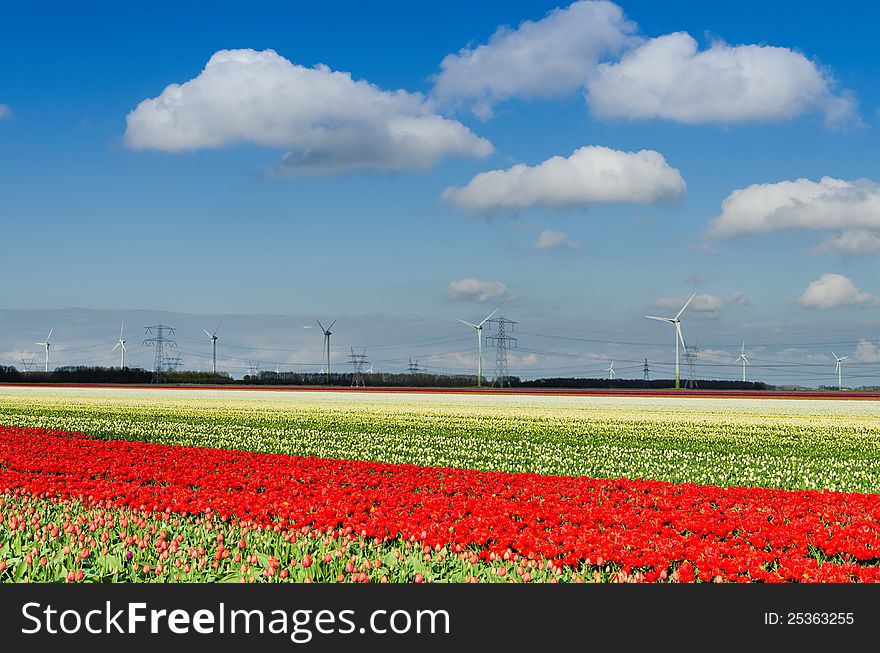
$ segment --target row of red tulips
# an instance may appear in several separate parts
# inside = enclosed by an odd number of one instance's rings
[[[131,508],[90,506],[76,500],[39,498],[24,492],[0,495],[0,582],[274,582],[417,583],[438,581],[466,583],[505,582],[644,582],[644,573],[623,574],[616,565],[567,567],[557,562],[525,557],[510,551],[486,561],[473,548],[429,546],[418,542],[361,538],[349,528],[323,531],[306,528],[282,530],[278,524],[270,526],[217,517],[213,513],[183,516],[170,512],[149,513]],[[675,570],[663,580],[678,582],[680,574]]]
[[[0,430],[0,488],[20,488],[40,496],[77,498],[92,503],[182,514],[216,513],[220,518],[244,519],[282,529],[351,530],[364,539],[413,541],[431,547],[474,548],[484,560],[510,554],[554,561],[570,567],[613,562],[626,574],[642,571],[646,580],[657,580],[676,570],[682,580],[700,580],[875,581],[880,576],[880,499],[877,495],[750,488],[726,488],[636,480],[612,480],[497,473],[179,447],[123,441],[100,441],[76,434],[7,428]]]

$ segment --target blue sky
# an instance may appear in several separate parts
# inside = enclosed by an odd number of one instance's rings
[[[576,7],[553,2],[415,3],[212,3],[152,3],[149,10],[111,3],[9,3],[0,33],[0,216],[5,254],[0,261],[4,317],[0,325],[0,362],[14,363],[37,337],[11,339],[10,332],[48,330],[39,311],[82,308],[106,311],[94,326],[138,310],[210,315],[288,315],[288,326],[252,319],[233,337],[285,350],[288,364],[320,357],[300,322],[337,314],[376,329],[340,330],[340,357],[346,346],[378,346],[416,334],[453,340],[389,353],[389,369],[407,354],[435,357],[447,369],[469,369],[469,341],[457,342],[455,317],[475,319],[499,306],[527,332],[531,358],[522,352],[511,371],[525,376],[594,370],[606,358],[671,360],[671,334],[640,316],[668,312],[694,292],[700,296],[685,315],[685,337],[705,350],[704,364],[723,376],[745,338],[765,361],[833,366],[826,344],[844,348],[864,382],[880,382],[878,342],[880,217],[877,167],[880,49],[873,33],[880,9],[868,3],[729,3],[621,1],[624,17],[602,32]],[[563,189],[559,170],[542,176],[537,165],[593,145],[620,158],[624,188],[609,201],[604,186],[578,168]],[[247,84],[240,73],[217,69],[208,103],[193,89],[217,52],[248,49]],[[170,124],[163,109],[140,104],[161,96],[170,83],[189,88]],[[373,85],[342,84],[329,110],[319,95],[332,70]],[[381,129],[414,119],[417,146],[382,138]],[[90,327],[66,330],[69,351],[91,347],[96,338]],[[489,189],[477,175],[523,164],[529,179],[500,175]],[[645,171],[631,155],[645,149],[662,156],[663,166]],[[662,58],[684,43],[683,31],[696,41],[697,51],[683,60]],[[722,217],[724,199],[757,183],[755,188]],[[605,151],[588,150],[587,166],[611,165]],[[472,184],[472,193],[458,203],[443,191]],[[600,343],[565,339],[576,331],[593,333]],[[289,76],[293,66],[311,70],[311,82]],[[242,96],[263,108],[252,116],[241,106]],[[671,71],[679,76],[665,88],[653,83]],[[767,367],[768,379],[796,382]],[[724,62],[746,66],[742,80]],[[569,63],[571,70],[549,69],[550,61]],[[255,75],[268,75],[266,88],[252,83]],[[832,381],[815,372],[807,385]],[[279,82],[293,95],[274,95]],[[626,201],[638,189],[649,198]],[[720,215],[725,228],[709,232]],[[205,364],[195,351],[187,363]]]

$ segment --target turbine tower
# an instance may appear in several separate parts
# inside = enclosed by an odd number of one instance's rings
[[[125,362],[126,342],[123,337],[124,320],[121,325],[120,332],[118,340],[116,344],[111,351],[115,351],[117,348],[121,348],[121,356],[120,369],[125,369]]]
[[[218,339],[216,334],[219,329],[221,325],[218,324],[213,333],[208,332],[207,330],[203,329],[203,332],[211,339],[212,345],[212,373],[216,375],[216,343]]]
[[[324,347],[326,359],[326,374],[327,384],[331,385],[331,365],[330,360],[331,356],[330,339],[332,332],[330,331],[335,323],[335,318],[326,329],[318,319],[317,322],[324,335]]]
[[[482,375],[482,334],[483,326],[499,309],[498,307],[478,324],[474,324],[458,318],[458,321],[475,329],[478,342],[478,364],[477,387],[481,387]]]
[[[842,390],[842,361],[848,358],[848,356],[838,357],[832,350],[832,354],[836,361],[836,371],[838,375],[838,390]]]
[[[54,328],[52,328],[44,342],[40,342],[34,343],[45,347],[45,372],[49,373],[49,352],[51,344],[50,339]]]
[[[680,355],[679,342],[682,348],[686,346],[683,337],[681,329],[681,322],[680,318],[683,312],[695,297],[697,293],[693,293],[675,317],[670,318],[668,317],[646,316],[646,318],[654,320],[667,322],[674,325],[675,329],[675,388],[680,390]]]
[[[744,340],[742,344],[741,354],[738,360],[742,360],[742,381],[746,383],[746,366],[751,365],[744,353]]]

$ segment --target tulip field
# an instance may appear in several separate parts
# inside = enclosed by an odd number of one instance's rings
[[[873,582],[880,579],[880,402],[655,396],[576,396],[0,387],[0,582]]]

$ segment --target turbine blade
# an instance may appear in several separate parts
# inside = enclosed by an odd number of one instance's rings
[[[847,359],[850,356],[846,355],[848,356],[843,356],[840,360],[842,361]]]
[[[121,342],[122,341],[118,342],[117,342],[115,346],[113,347],[111,351],[114,351],[120,346]]]
[[[211,335],[213,338],[219,330],[219,328],[223,325],[220,322]]]
[[[676,315],[676,319],[680,317],[681,315],[691,302],[693,300],[697,293],[693,293],[682,308]]]
[[[676,332],[681,343],[682,347],[686,349],[686,346],[685,341],[683,337],[682,331],[680,326],[680,322],[675,322],[675,324]]]
[[[743,355],[743,359],[746,364],[746,365],[750,366],[750,363],[748,359],[744,356]]]
[[[646,315],[645,318],[654,320],[667,322],[672,323],[674,323],[674,319],[672,318],[659,317],[655,316],[650,316]]]
[[[471,327],[476,329],[479,328],[476,324],[471,323],[459,318],[457,318],[459,322],[460,322]]]
[[[839,359],[836,355],[832,349],[832,354],[836,360],[840,360]]]
[[[52,334],[54,330],[54,328],[51,328],[46,340],[47,344],[49,342]]]
[[[320,327],[322,331],[326,332],[326,330],[321,323],[320,320],[316,320]]]
[[[124,327],[124,319],[121,324],[120,333],[120,340],[122,339]]]
[[[209,338],[213,335],[206,330],[206,329],[203,329],[203,331]]]
[[[481,326],[488,320],[496,313],[500,310],[500,306],[499,308],[497,308],[488,315],[486,317],[482,322],[480,322],[478,326]]]
[[[337,320],[334,319],[328,327],[328,330],[332,329],[333,326]]]

